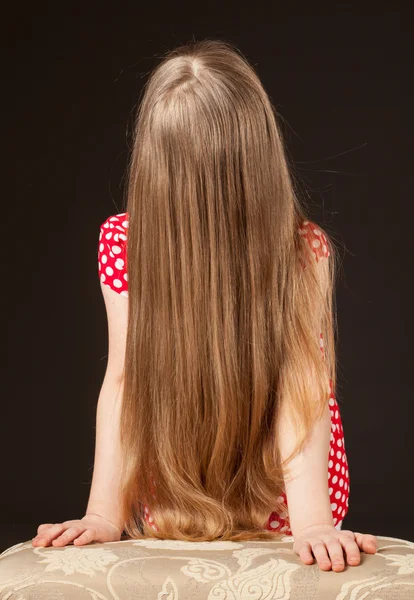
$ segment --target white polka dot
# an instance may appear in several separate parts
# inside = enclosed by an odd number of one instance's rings
[[[344,493],[342,496],[342,503],[345,502],[346,495]]]
[[[122,287],[122,282],[118,279],[114,279],[113,281],[113,285],[118,288]]]
[[[332,410],[330,411],[331,419],[333,419],[334,415],[334,413]]]
[[[334,405],[334,401],[332,397],[330,397],[329,400],[329,405],[332,406]]]
[[[337,458],[340,459],[341,459],[342,455],[341,451],[339,449],[336,454]]]
[[[349,472],[350,471],[346,470],[346,477],[349,478]]]
[[[346,513],[345,507],[342,511],[342,517],[344,517]]]
[[[349,501],[347,497],[346,501],[346,505],[348,508],[349,504]]]
[[[343,454],[342,457],[342,461],[345,462],[346,458],[345,454]]]
[[[335,418],[338,419],[338,414],[339,414],[337,409],[335,412]]]
[[[114,254],[110,251],[109,253],[110,257],[115,258]]]
[[[337,517],[333,518],[334,525],[337,525],[337,518],[335,518]]]
[[[341,472],[344,476],[345,472],[345,469],[342,465]],[[339,464],[337,465],[338,469],[337,469],[338,471],[340,466]]]
[[[128,275],[126,272],[123,276],[125,281],[128,281]]]
[[[111,222],[109,226],[112,230],[114,227],[114,226]]]
[[[113,237],[113,240],[117,242],[119,241],[119,234],[117,233],[115,233]]]
[[[98,260],[98,271],[101,271],[101,264]]]
[[[102,273],[100,277],[101,281],[104,282],[105,282],[106,277],[105,274]]]
[[[119,220],[118,216],[114,216],[109,219],[111,221],[119,221]]]
[[[334,451],[332,447],[330,450],[330,455],[333,456],[334,455]]]
[[[338,476],[336,475],[334,475],[332,479],[332,483],[335,484],[338,480]]]
[[[337,443],[340,448],[342,445],[342,440],[340,439],[338,439]]]
[[[313,233],[316,235],[321,235],[321,231],[319,229],[315,228],[314,230],[313,228]]]
[[[276,528],[281,524],[277,521],[275,520],[270,522],[270,526],[273,528]]]
[[[331,509],[334,511],[336,511],[337,507],[337,505],[335,502],[331,504]]]
[[[112,238],[112,232],[108,232],[105,236],[105,238],[109,240],[110,239]]]
[[[323,251],[326,255],[327,251],[327,247],[324,243],[323,247]]]
[[[333,461],[331,460],[330,459],[328,465],[330,469],[331,469],[333,465]]]
[[[106,275],[112,276],[114,272],[112,268],[113,267],[107,266],[109,267],[106,267],[105,272],[108,274]]]
[[[120,254],[121,252],[121,248],[119,246],[115,245],[113,245],[111,249],[114,254]]]
[[[101,242],[99,246],[99,250],[101,253],[104,249],[104,244],[102,243]]]
[[[338,462],[335,466],[335,470],[338,471],[340,470],[340,465]]]
[[[119,238],[124,241],[128,240],[126,239],[128,238],[124,235],[126,234],[121,233],[120,235],[119,233]]]
[[[124,260],[120,258],[117,258],[116,262],[115,260],[115,267],[119,270],[121,270],[124,266]]]
[[[124,290],[120,292],[120,295],[124,296],[128,298],[128,291]]]
[[[103,226],[103,227],[108,228],[109,228],[109,224],[107,221]]]
[[[331,486],[328,491],[329,491],[329,495],[331,495],[333,491],[333,489]]]
[[[285,501],[284,495],[283,497],[282,495],[277,498],[277,502],[281,503]]]
[[[107,256],[106,255],[102,255],[101,259],[103,264],[106,264],[107,260]]]
[[[126,228],[128,227],[129,223],[129,222],[130,221],[126,220],[122,222],[122,225]]]
[[[312,246],[316,248],[320,246],[321,244],[320,240],[317,239],[312,241]]]
[[[335,498],[338,499],[342,498],[341,497],[341,493],[342,492],[338,491],[335,493]]]
[[[344,489],[347,490],[348,486],[347,482],[345,482],[344,485]]]
[[[344,484],[344,480],[341,478],[339,482],[339,485],[342,487]]]

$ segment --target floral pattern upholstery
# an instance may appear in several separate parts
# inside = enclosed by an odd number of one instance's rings
[[[361,565],[351,567],[347,565],[342,572],[322,571],[317,564],[304,565],[293,551],[293,537],[286,536],[277,541],[265,541],[233,542],[229,541],[189,542],[150,539],[138,540],[127,539],[109,543],[96,543],[79,547],[72,545],[61,547],[32,548],[31,541],[19,543],[0,553],[0,600],[130,600],[349,600],[412,600],[414,596],[414,543],[407,540],[378,536],[378,549],[375,555],[361,553]]]

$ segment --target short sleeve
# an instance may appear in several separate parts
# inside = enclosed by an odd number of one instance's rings
[[[98,253],[98,271],[101,282],[123,296],[128,297],[128,284],[127,261],[126,250],[127,252],[127,240],[128,218],[127,213],[121,213],[116,215],[108,217],[100,226]]]
[[[323,232],[315,223],[308,221],[303,221],[299,230],[300,235],[309,245],[315,260],[318,262],[325,260],[330,256],[329,244],[327,239]],[[323,334],[320,332],[319,339],[319,344],[323,359],[325,361],[325,354]],[[305,264],[302,265],[306,268]]]
[[[299,229],[299,234],[308,241],[309,244],[317,262],[318,262],[322,259],[329,257],[330,255],[329,247],[327,239],[323,232],[316,224],[309,221],[303,221],[301,226]]]

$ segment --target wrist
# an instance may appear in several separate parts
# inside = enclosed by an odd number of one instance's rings
[[[97,512],[87,511],[85,515],[85,517],[97,517],[104,520],[105,521],[116,528],[119,532],[121,536],[123,529],[123,526],[118,523],[117,523],[106,517],[102,514]]]
[[[327,520],[309,524],[308,525],[292,528],[291,526],[291,529],[293,537],[298,537],[309,531],[311,531],[318,528],[325,527],[334,527],[334,524],[332,518],[331,520]]]

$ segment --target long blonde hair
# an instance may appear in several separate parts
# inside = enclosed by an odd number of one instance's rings
[[[297,231],[308,217],[296,196],[273,105],[248,60],[230,43],[210,39],[181,46],[165,55],[148,80],[138,111],[129,171],[127,205],[129,220],[127,248],[128,289],[128,321],[121,421],[121,439],[123,456],[122,503],[126,533],[133,538],[151,537],[194,541],[272,539],[284,534],[264,530],[271,512],[282,508],[276,503],[285,486],[276,432],[280,407],[286,402],[296,426],[298,442],[294,456],[303,449],[315,421],[321,417],[328,401],[329,377],[335,387],[335,362],[333,304],[335,249],[326,231],[331,260],[318,261]],[[143,519],[143,506],[148,503],[158,530],[152,529]],[[320,332],[324,336],[325,362],[321,359]]]

